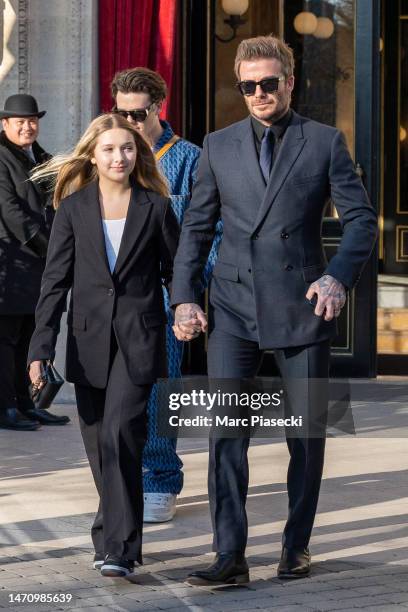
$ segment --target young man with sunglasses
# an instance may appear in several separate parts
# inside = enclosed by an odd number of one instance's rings
[[[138,67],[117,73],[111,84],[111,90],[114,101],[114,111],[120,114],[136,127],[150,144],[160,167],[169,184],[173,209],[181,225],[183,221],[184,213],[190,202],[192,186],[195,181],[200,148],[175,134],[168,122],[159,118],[167,92],[166,83],[159,73],[144,67]],[[176,510],[176,499],[183,486],[182,463],[176,452],[176,440],[158,436],[157,429],[158,405],[157,388],[155,385],[148,406],[148,437],[143,455],[144,485],[144,521],[149,522],[164,522],[172,519]],[[169,305],[169,296],[164,289],[164,297],[169,322],[167,335],[168,371],[170,379],[181,377],[182,343],[176,339],[172,331],[173,315]],[[201,282],[203,290],[207,285],[215,262],[220,230],[219,224],[216,238],[203,271]]]
[[[246,119],[207,136],[204,143],[191,204],[186,214],[174,267],[171,302],[176,307],[174,330],[177,338],[187,340],[196,336],[197,318],[203,332],[207,327],[206,316],[196,302],[196,285],[212,242],[214,227],[222,215],[223,233],[210,291],[210,302],[214,310],[214,327],[208,342],[208,373],[210,378],[245,379],[256,377],[265,350],[272,349],[283,379],[285,410],[295,417],[302,416],[301,427],[285,429],[290,457],[287,484],[289,507],[278,574],[279,578],[302,578],[310,573],[310,555],[308,547],[316,511],[322,474],[325,442],[330,341],[337,333],[336,320],[346,300],[346,291],[354,287],[371,252],[377,235],[377,220],[350,156],[343,135],[337,129],[300,116],[289,107],[294,86],[294,63],[292,51],[283,41],[269,35],[242,41],[237,50],[235,69],[239,88],[250,115]],[[214,535],[215,562],[207,569],[195,571],[188,580],[193,584],[245,583],[250,579],[245,554],[248,530],[245,506],[248,488],[248,437],[224,437],[210,436],[209,463],[209,496]],[[320,235],[322,220],[329,196],[336,207],[343,230],[343,237],[336,253],[328,264]]]

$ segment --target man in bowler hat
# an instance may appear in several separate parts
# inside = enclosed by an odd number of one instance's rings
[[[42,424],[64,424],[70,421],[68,417],[54,415],[47,411],[36,409],[29,392],[29,379],[26,368],[28,347],[35,325],[34,314],[39,295],[53,213],[43,189],[28,180],[31,169],[51,158],[36,141],[39,131],[39,120],[47,111],[39,111],[35,98],[26,94],[18,94],[8,97],[0,114],[3,130],[0,134],[0,429],[35,430]]]

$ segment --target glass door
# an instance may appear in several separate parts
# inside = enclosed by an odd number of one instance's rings
[[[284,37],[294,50],[296,62],[296,82],[293,106],[301,114],[327,124],[335,126],[343,131],[358,171],[362,176],[373,205],[377,208],[378,191],[379,109],[379,39],[380,7],[377,1],[358,2],[354,0],[312,0],[307,2],[299,0],[284,4]],[[350,294],[339,320],[339,334],[332,345],[332,375],[337,376],[376,376],[376,301],[377,257],[374,253],[362,276],[358,285]],[[334,208],[329,202],[323,229],[325,250],[329,259],[335,254],[341,239],[341,228]]]
[[[379,372],[386,374],[406,374],[408,370],[408,0],[400,0],[383,4],[383,34],[382,38],[383,74],[383,121],[382,158],[383,194],[380,205],[380,238],[379,242],[380,268],[378,296],[378,356]]]

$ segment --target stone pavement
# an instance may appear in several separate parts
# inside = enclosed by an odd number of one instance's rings
[[[55,406],[55,412],[72,414],[72,424],[62,427],[44,427],[36,432],[0,432],[0,609],[33,612],[61,610],[92,611],[150,611],[159,610],[192,611],[264,610],[295,611],[368,610],[373,611],[408,610],[408,534],[406,517],[408,505],[407,452],[408,428],[403,417],[407,412],[406,394],[402,393],[400,400],[387,406],[375,403],[360,405],[364,417],[361,435],[333,437],[328,440],[326,463],[317,519],[311,543],[313,570],[311,578],[283,583],[275,577],[287,504],[285,477],[287,462],[286,444],[281,440],[255,440],[250,449],[251,477],[248,501],[249,531],[248,555],[252,581],[248,587],[201,588],[188,586],[183,580],[190,569],[207,565],[211,559],[211,536],[206,489],[206,440],[184,439],[179,442],[180,453],[185,465],[185,483],[175,520],[168,524],[146,525],[144,541],[144,566],[130,579],[107,579],[91,568],[92,554],[89,530],[96,504],[96,496],[81,441],[74,406]],[[46,603],[46,595],[55,596],[54,602]]]

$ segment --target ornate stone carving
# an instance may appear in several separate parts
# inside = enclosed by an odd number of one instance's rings
[[[29,25],[28,10],[28,0],[18,0],[18,12],[17,16],[18,20],[18,89],[19,93],[27,93],[29,86],[28,57],[28,29]]]

